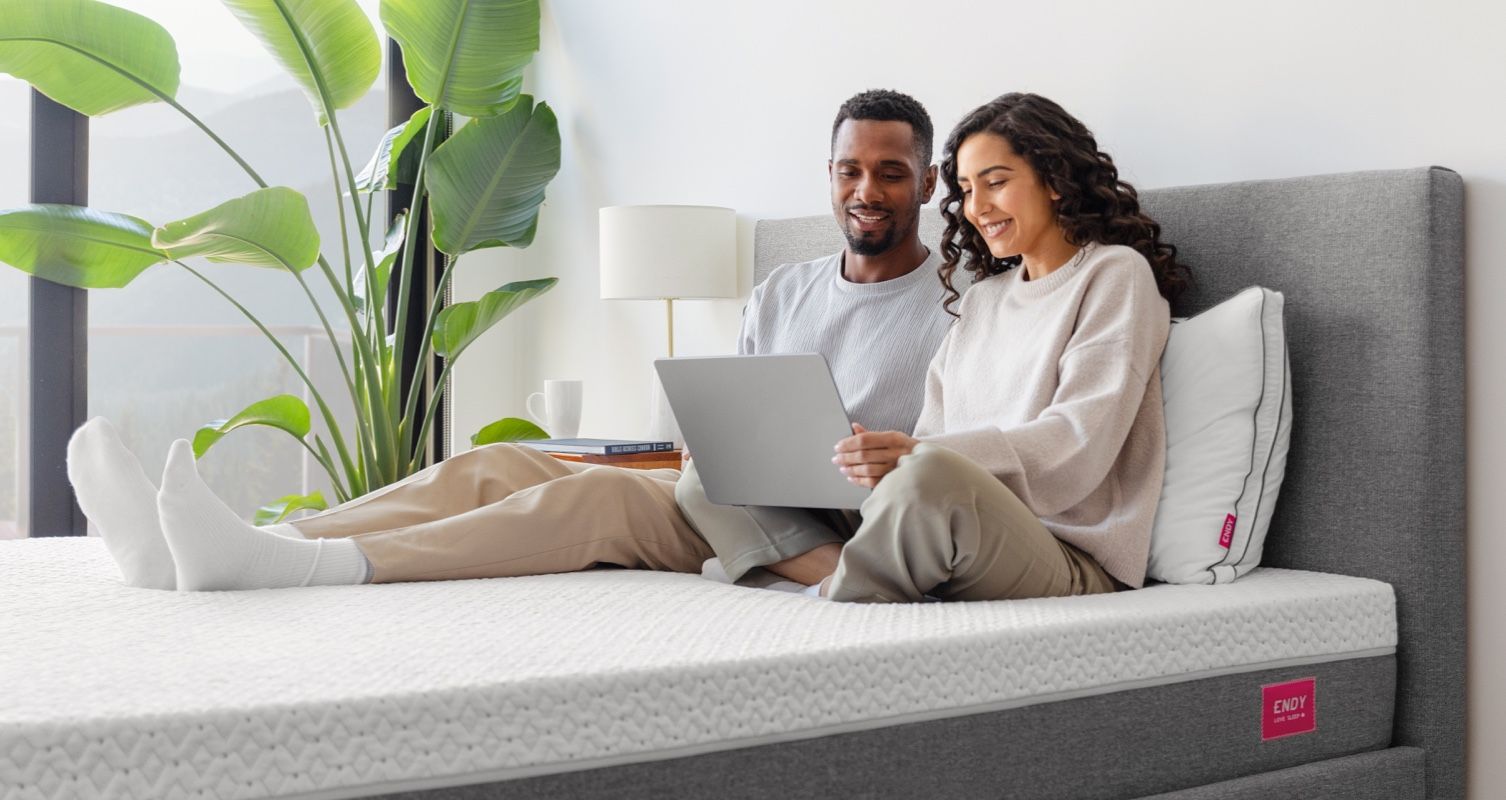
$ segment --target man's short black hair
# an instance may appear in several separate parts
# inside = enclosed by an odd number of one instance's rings
[[[931,165],[933,150],[933,126],[930,118],[924,107],[911,96],[896,91],[879,89],[865,91],[853,96],[843,103],[838,112],[832,127],[832,148],[834,149],[837,132],[843,122],[847,120],[900,121],[909,124],[913,132],[917,156],[921,159],[922,170]]]

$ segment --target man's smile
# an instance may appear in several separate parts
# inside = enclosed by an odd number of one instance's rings
[[[876,211],[869,209],[849,209],[848,214],[860,231],[868,232],[881,230],[892,216],[887,212]]]

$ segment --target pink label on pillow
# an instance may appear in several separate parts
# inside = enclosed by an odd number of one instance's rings
[[[1224,522],[1219,540],[1220,547],[1228,550],[1231,546],[1236,523],[1236,517],[1232,514],[1228,514]]]
[[[1311,677],[1282,683],[1262,686],[1262,742],[1288,736],[1312,732],[1316,730],[1315,678]]]

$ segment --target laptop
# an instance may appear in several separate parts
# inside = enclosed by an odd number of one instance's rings
[[[655,366],[670,405],[710,501],[720,505],[855,509],[870,495],[870,490],[850,483],[831,461],[836,442],[851,435],[850,421],[826,361],[820,354],[780,354],[656,359]]]

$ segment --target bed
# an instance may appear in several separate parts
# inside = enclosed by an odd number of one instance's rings
[[[1252,283],[1285,291],[1296,417],[1287,477],[1261,569],[1227,586],[1155,586],[1110,596],[967,604],[849,605],[707,581],[696,576],[617,570],[484,581],[192,594],[124,588],[98,540],[57,538],[0,543],[0,798],[618,798],[645,797],[1374,798],[1462,798],[1464,698],[1462,180],[1447,169],[1419,169],[1148,191],[1144,202],[1198,273],[1198,284],[1177,313],[1192,313]],[[829,217],[760,221],[756,236],[757,273],[841,246]],[[935,242],[939,221],[930,215],[923,236]]]

